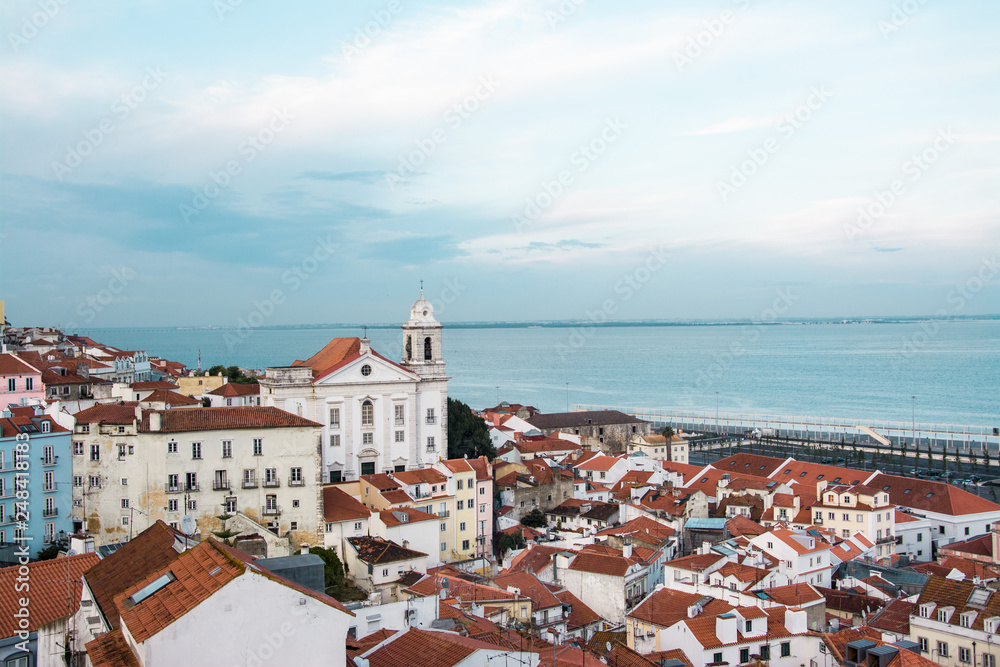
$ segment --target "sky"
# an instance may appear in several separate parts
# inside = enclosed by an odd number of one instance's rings
[[[0,5],[4,42],[0,49],[0,289],[10,323],[80,327],[403,322],[422,284],[441,321],[492,321],[979,315],[1000,313],[1000,126],[1000,3],[854,0],[831,3],[735,0],[693,2],[565,0],[266,2],[258,0],[139,0],[82,4],[73,0],[13,0]]]

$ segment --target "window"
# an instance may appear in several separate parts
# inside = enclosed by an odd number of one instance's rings
[[[266,468],[265,471],[264,486],[275,486],[278,484],[277,469],[275,468]]]
[[[760,645],[760,656],[761,660],[770,660],[770,646],[766,644]]]
[[[963,647],[959,647],[959,661],[965,663],[971,662],[971,653],[970,649]]]
[[[252,452],[254,456],[262,456],[263,452],[263,442],[262,438],[254,438],[252,445]]]
[[[290,530],[294,531],[297,530],[297,521],[291,521],[290,524]]]
[[[918,640],[919,648],[921,652],[926,653],[928,650],[928,640],[924,637],[919,637]]]
[[[192,442],[192,459],[202,459],[201,450],[201,442]]]
[[[197,473],[190,472],[186,474],[186,489],[190,491],[198,491]]]
[[[428,436],[427,439],[427,448],[432,451],[435,447],[435,440],[434,436]]]
[[[90,461],[100,461],[100,446],[96,444],[92,444],[90,447]]]
[[[982,657],[982,667],[996,667],[996,663],[995,656],[988,653],[984,653]]]
[[[100,483],[100,476],[91,475],[88,480],[90,488],[100,488],[101,484]]]
[[[170,453],[177,453],[178,449],[178,443],[174,441],[170,441],[169,443],[168,441],[168,447],[167,452]]]
[[[294,467],[290,469],[290,484],[295,485],[301,485],[304,483],[302,473],[302,467]]]
[[[945,642],[937,641],[937,652],[940,657],[948,657],[948,644]]]
[[[330,471],[330,483],[338,483],[342,481],[342,471]]]
[[[340,408],[331,408],[329,411],[329,421],[331,429],[340,429]]]
[[[128,478],[121,478],[121,485],[123,486],[127,486],[128,484]]]
[[[394,417],[395,425],[399,426],[404,425],[405,407],[404,405],[394,405]]]
[[[456,508],[459,512],[460,511],[464,509],[464,501],[460,500],[459,499],[456,503]]]
[[[12,392],[16,391],[16,378],[9,378],[8,381],[8,392]]]
[[[834,520],[835,518],[835,513],[833,512],[828,512],[828,514],[827,518],[830,520]]]
[[[83,442],[79,441],[73,441],[73,455],[83,455],[84,451],[84,446]]]
[[[441,542],[440,545],[440,551],[443,552],[447,551],[447,545],[445,542]]]
[[[125,516],[121,517],[121,523],[124,527],[125,526],[129,525],[129,516]]]
[[[445,533],[447,524],[443,522],[440,525],[440,531]]]
[[[332,434],[330,437],[330,445],[335,447],[339,447],[341,443],[340,434]]]
[[[362,528],[362,522],[358,521],[359,522],[355,522],[354,526],[354,530],[361,530]]]
[[[479,512],[481,513],[485,513],[487,510],[487,505],[485,504],[480,504],[479,507]]]
[[[225,512],[228,514],[235,514],[237,511],[237,497],[230,496],[225,498]]]
[[[396,430],[394,440],[396,443],[400,443],[404,442],[404,431],[400,430]]]
[[[118,426],[117,428],[117,432],[121,434],[121,433],[125,433],[125,426]],[[68,393],[68,389],[67,387],[64,393]]]
[[[374,434],[371,432],[366,432],[362,434],[362,445],[373,445],[374,441]]]
[[[122,499],[121,500],[121,508],[124,509],[129,509],[129,500],[130,499],[124,498]]]
[[[480,487],[479,491],[480,495],[485,495],[485,487]]]
[[[713,653],[713,663],[716,664],[722,663],[723,659],[723,653],[721,652],[717,652]]]
[[[243,488],[252,488],[256,487],[255,469],[243,469]]]
[[[460,479],[456,481],[456,489],[458,490],[462,490],[463,488],[463,480]]]
[[[169,499],[168,502],[168,511],[173,512],[177,512],[179,503],[177,499]]]
[[[744,633],[748,634],[752,632],[752,621],[751,619],[747,619],[746,621],[745,619],[745,628]]]
[[[222,458],[232,458],[232,442],[229,440],[222,440]]]
[[[849,521],[850,521],[850,515],[846,513],[845,512],[842,516],[842,520],[846,522]]]
[[[470,540],[467,539],[462,541],[462,550],[469,550],[470,548]]]
[[[464,533],[467,529],[466,524],[466,522],[460,522],[459,527],[459,531]]]
[[[791,655],[790,646],[790,642],[782,642],[780,645],[780,653],[781,657],[788,657]]]
[[[749,648],[744,648],[740,650],[740,654],[739,660],[740,664],[744,664],[749,662]]]
[[[426,424],[432,424],[436,423],[435,408],[428,408],[426,411]]]
[[[188,511],[195,511],[197,508],[197,501],[195,500],[189,500],[187,505]]]
[[[361,410],[361,423],[362,427],[371,427],[374,425],[373,404],[370,400],[366,400],[362,403]]]
[[[74,475],[73,478],[73,486],[78,488],[83,486],[83,476],[81,475]]]
[[[964,533],[966,536],[970,535],[970,527],[965,527],[964,529]]]

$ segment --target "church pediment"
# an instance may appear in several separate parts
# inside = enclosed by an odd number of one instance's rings
[[[349,383],[354,384],[376,384],[419,381],[419,376],[373,353],[367,353],[344,364],[316,382],[317,385],[332,385]]]

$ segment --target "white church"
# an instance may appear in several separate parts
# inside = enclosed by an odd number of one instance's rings
[[[405,344],[402,363],[395,363],[372,350],[368,338],[335,338],[309,359],[294,361],[291,366],[266,368],[266,377],[260,380],[262,405],[271,405],[323,424],[321,443],[325,482],[356,480],[361,475],[420,468],[447,456],[447,380],[441,345],[441,324],[435,320],[432,304],[424,299],[422,288],[420,297],[411,307],[409,320],[402,326]]]

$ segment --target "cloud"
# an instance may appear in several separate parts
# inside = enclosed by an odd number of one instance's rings
[[[294,177],[297,179],[305,179],[331,181],[349,181],[358,182],[366,184],[373,184],[384,180],[386,172],[380,171],[358,171],[338,172],[315,170],[303,171]]]
[[[534,241],[523,247],[527,252],[545,251],[546,252],[557,250],[568,250],[574,248],[599,248],[606,247],[607,244],[595,243],[589,243],[574,239],[568,240],[564,239],[554,243]]]
[[[901,247],[875,247],[872,249],[877,252],[886,253],[897,252],[905,249]]]

